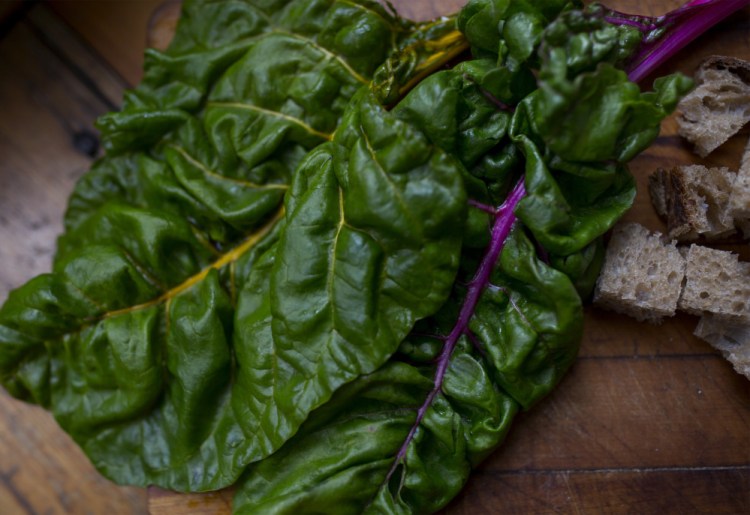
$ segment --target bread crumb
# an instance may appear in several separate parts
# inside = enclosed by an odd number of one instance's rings
[[[677,119],[679,134],[695,145],[695,150],[698,155],[705,157],[739,131],[750,119],[750,62],[735,58],[720,56],[711,56],[703,62],[696,73],[697,88],[684,97],[678,106],[678,115]]]
[[[665,317],[674,315],[680,294],[685,273],[685,261],[673,241],[669,241],[657,232],[652,233],[640,225],[631,223],[616,226],[609,244],[604,264],[595,289],[594,303],[601,307],[632,316],[638,320],[658,323]]]
[[[679,309],[691,314],[700,315],[707,313],[750,324],[750,264],[739,261],[737,254],[694,244],[690,246],[686,262],[685,285],[678,304]]]
[[[699,337],[721,352],[724,357],[731,363],[736,371],[750,379],[750,324],[744,323],[710,314],[705,314],[701,318],[694,332],[695,336]]]

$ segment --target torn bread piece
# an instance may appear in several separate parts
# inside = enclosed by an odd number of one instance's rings
[[[731,363],[736,371],[750,379],[750,323],[741,323],[710,314],[702,316],[694,332],[695,336],[702,339],[721,352],[726,359]]]
[[[695,75],[697,86],[694,90],[683,98],[678,106],[678,114],[677,118],[679,134],[695,145],[695,150],[698,155],[705,157],[739,131],[750,119],[750,62],[735,58],[720,56],[711,56],[702,63]]]
[[[735,225],[742,230],[745,237],[750,239],[750,141],[748,141],[739,170],[733,183],[728,202],[727,212],[734,220]]]
[[[700,315],[708,313],[739,323],[750,323],[750,263],[740,262],[737,254],[694,244],[689,247],[687,256],[684,287],[677,307],[691,314]]]
[[[685,272],[685,260],[673,241],[668,240],[658,232],[651,232],[640,224],[630,223],[619,225],[614,229],[608,246],[604,264],[597,282],[594,297],[594,303],[604,308],[631,316],[641,321],[660,322],[662,318],[674,315],[677,305]]]
[[[728,208],[732,187],[736,180],[736,174],[725,168],[709,168],[699,165],[674,167],[670,170],[659,169],[649,177],[649,190],[652,202],[658,214],[664,218],[667,224],[669,237],[682,241],[695,240],[702,236],[710,240],[725,238],[735,233],[734,218],[729,215]]]

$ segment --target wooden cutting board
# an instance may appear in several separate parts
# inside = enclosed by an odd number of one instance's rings
[[[443,513],[450,514],[750,513],[750,381],[735,373],[721,356],[691,334],[698,319],[682,315],[657,326],[641,324],[625,317],[587,308],[585,336],[578,362],[551,396],[517,420],[504,445],[475,471],[467,487]],[[0,395],[0,513],[141,513],[137,491],[104,484],[60,430],[39,410]],[[30,133],[24,135],[10,120],[23,116],[7,107],[0,122],[0,250],[7,264],[0,269],[0,285],[17,286],[46,263],[59,227],[58,218],[73,181],[91,162]],[[636,204],[626,218],[654,229],[664,229],[649,203],[645,188],[647,175],[656,168],[691,163],[736,167],[750,131],[744,131],[706,159],[698,159],[677,135],[674,119],[668,119],[657,142],[630,166],[640,185]],[[716,53],[750,59],[750,9],[744,10],[691,45],[662,70],[691,73],[703,57]],[[148,509],[154,515],[229,514],[231,498],[228,491],[190,496],[152,488],[147,493]],[[83,95],[65,96],[65,88],[45,100],[58,114],[81,125],[72,129],[82,131],[91,111],[107,110],[124,85],[106,75],[96,80],[104,94],[82,102]],[[391,3],[405,16],[423,20],[455,11],[464,0],[395,0]],[[605,3],[623,11],[657,15],[679,6],[680,0],[610,0]],[[126,35],[99,29],[109,65],[116,69],[127,59],[112,49],[121,48]],[[162,46],[171,32],[169,9],[165,9],[150,30],[150,42]],[[35,158],[24,175],[10,173],[18,167],[10,159],[21,146]],[[0,93],[22,96],[21,89],[8,90],[9,79],[0,81]],[[84,32],[87,17],[67,19],[75,29]],[[732,247],[750,261],[748,245]],[[24,66],[45,53],[42,49],[32,51]],[[45,31],[44,20],[32,23],[31,31]],[[0,74],[5,65],[0,52]],[[43,503],[45,496],[59,501]],[[47,124],[56,124],[54,113]]]

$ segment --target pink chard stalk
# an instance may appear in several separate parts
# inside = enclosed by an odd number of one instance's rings
[[[460,310],[456,324],[448,336],[444,338],[443,348],[438,358],[433,387],[422,406],[418,410],[416,419],[406,439],[401,447],[391,468],[386,478],[387,482],[405,456],[408,448],[429,407],[441,389],[445,374],[448,368],[451,356],[461,336],[467,335],[469,330],[469,324],[481,295],[490,282],[490,276],[516,220],[514,211],[518,203],[525,195],[524,179],[521,178],[505,201],[494,213],[494,221],[491,231],[491,241],[479,266],[473,278],[469,284],[467,293]]]
[[[654,17],[627,14],[605,8],[605,21],[614,25],[625,25],[637,28],[643,35],[641,46],[636,52],[626,69],[629,79],[634,82],[640,82],[679,51],[706,31],[734,13],[750,5],[750,0],[694,0],[662,16]],[[443,347],[436,363],[433,386],[424,403],[418,408],[416,419],[400,449],[386,477],[386,484],[404,460],[408,449],[429,408],[442,388],[445,375],[448,369],[453,351],[462,336],[470,337],[469,324],[483,291],[490,286],[490,277],[516,221],[515,209],[526,194],[523,176],[502,205],[498,209],[470,200],[470,206],[492,214],[491,241],[468,288],[455,325],[447,336],[441,337]]]
[[[608,9],[605,20],[614,25],[628,25],[636,28],[643,34],[643,43],[626,70],[632,82],[640,82],[679,51],[706,31],[734,13],[750,5],[750,0],[694,0],[660,17],[647,17],[627,14]]]

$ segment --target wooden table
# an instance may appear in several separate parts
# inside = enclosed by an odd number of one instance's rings
[[[750,513],[750,382],[735,373],[719,354],[691,335],[697,319],[681,315],[658,326],[644,325],[618,315],[587,308],[586,331],[579,359],[557,390],[531,412],[521,414],[504,445],[476,471],[463,493],[444,511],[450,514]],[[0,302],[10,289],[48,268],[67,194],[92,161],[85,144],[94,117],[118,106],[124,88],[138,81],[149,16],[162,1],[154,0],[125,2],[58,2],[33,6],[17,2],[0,5],[0,176]],[[193,496],[117,487],[102,479],[46,412],[0,394],[0,513],[110,513],[114,515],[146,512],[148,506],[153,514],[229,513],[229,496],[223,493]],[[705,160],[699,160],[677,136],[674,120],[669,119],[658,142],[631,165],[640,185],[636,205],[626,218],[662,230],[645,193],[646,175],[657,167],[696,162],[737,167],[748,129]],[[750,59],[750,9],[745,10],[680,53],[665,72],[677,69],[690,73],[703,56],[718,52]],[[392,2],[404,15],[423,19],[449,12],[461,6],[463,0],[404,0]],[[632,12],[657,15],[677,6],[680,0],[610,0],[608,5]],[[746,245],[737,248],[746,260],[750,258]]]

